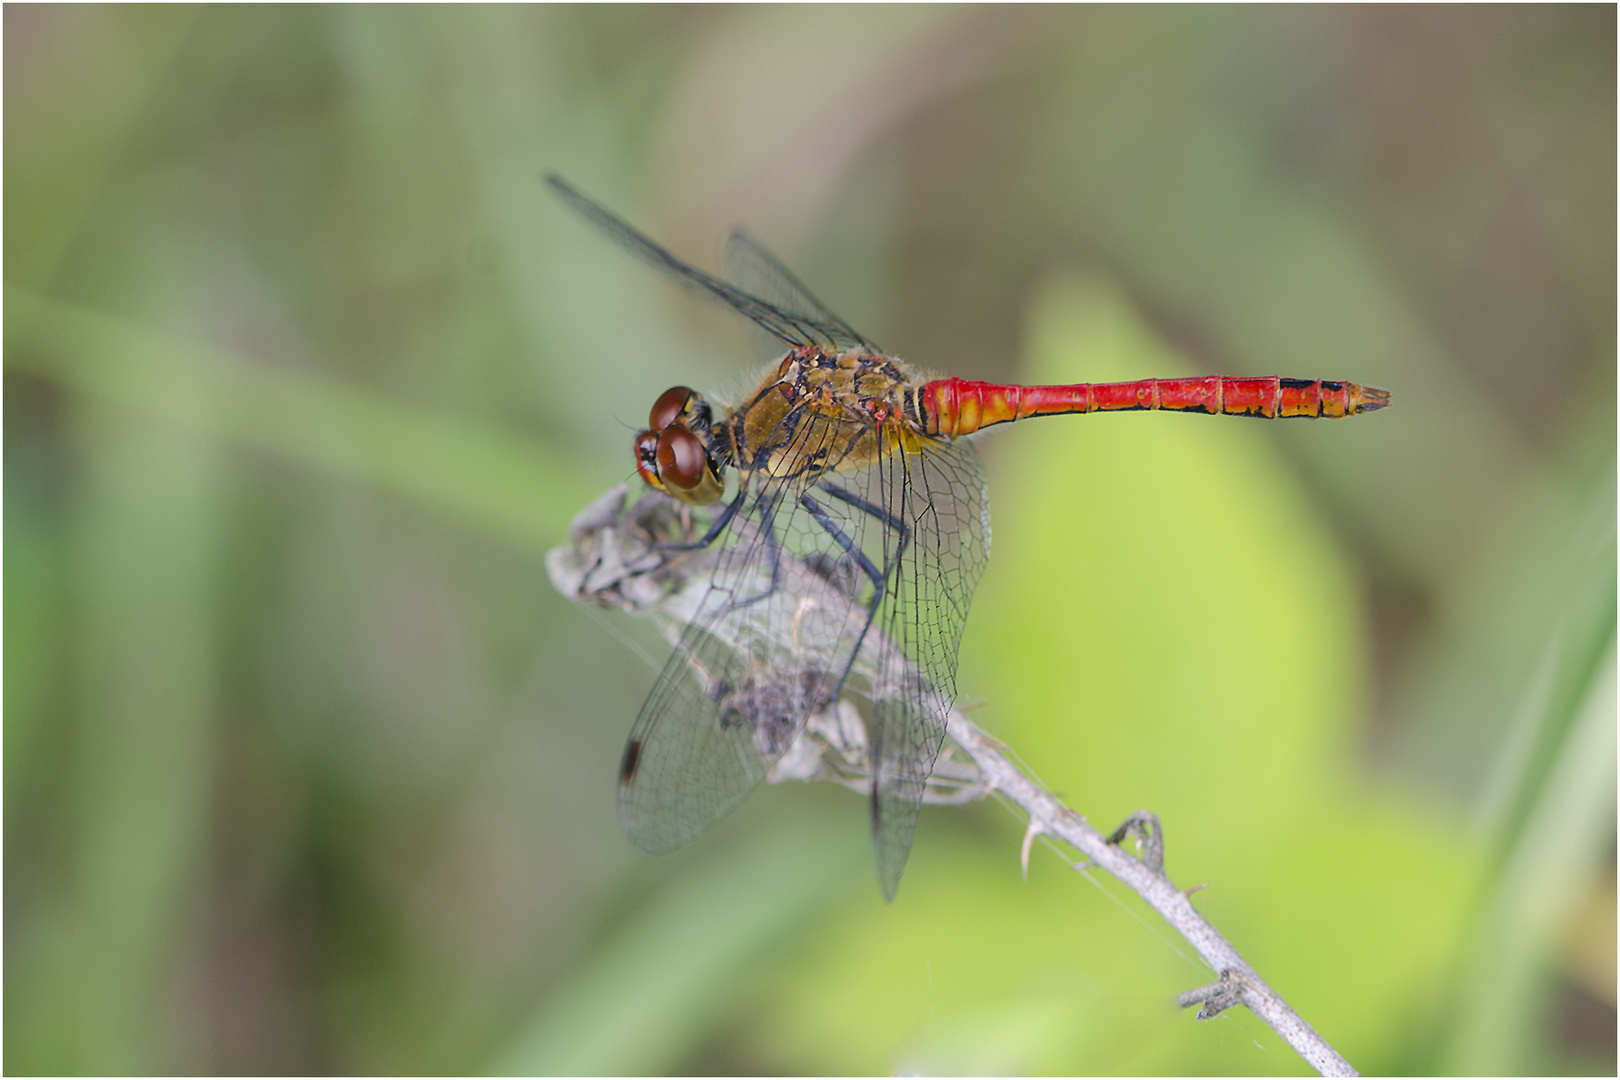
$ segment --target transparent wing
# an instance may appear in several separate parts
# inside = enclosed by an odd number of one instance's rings
[[[868,677],[873,712],[869,737],[872,774],[871,813],[875,861],[885,898],[893,898],[911,847],[925,787],[943,743],[948,715],[956,696],[955,676],[960,639],[972,597],[989,555],[988,491],[977,453],[966,441],[941,446],[925,445],[920,453],[893,452],[868,469],[832,478],[823,486],[838,486],[839,500],[858,516],[850,521],[899,539],[888,542],[885,592],[875,625],[855,666]]]
[[[615,243],[680,285],[700,291],[732,308],[790,346],[836,346],[850,333],[840,320],[827,324],[812,316],[784,308],[686,264],[626,222],[552,173],[545,181],[567,205]],[[767,252],[767,257],[776,267],[781,266]]]
[[[756,484],[742,492],[743,505],[720,537],[709,586],[631,729],[621,767],[619,798],[621,824],[628,837],[641,849],[658,854],[683,846],[740,803],[799,734],[808,719],[832,701],[858,649],[872,612],[850,605],[841,580],[818,573],[804,552],[843,550],[812,517],[803,489],[787,483]],[[791,413],[782,424],[790,449],[807,456],[849,443],[853,422],[797,422]]]
[[[823,303],[771,252],[744,229],[736,229],[729,237],[725,251],[725,266],[728,277],[739,286],[762,298],[779,310],[790,314],[797,325],[812,329],[826,340],[817,343],[842,348],[864,346],[872,352],[880,351]]]

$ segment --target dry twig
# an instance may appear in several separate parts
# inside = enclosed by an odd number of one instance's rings
[[[1106,837],[1023,772],[998,744],[952,707],[945,732],[969,759],[966,763],[949,751],[942,754],[925,799],[937,803],[961,803],[997,791],[1029,816],[1021,857],[1026,874],[1030,845],[1041,834],[1063,841],[1086,858],[1077,870],[1094,865],[1108,872],[1157,911],[1218,975],[1218,981],[1178,996],[1182,1007],[1200,1006],[1197,1017],[1206,1020],[1235,1005],[1247,1006],[1323,1076],[1356,1076],[1357,1072],[1246,963],[1238,952],[1194,908],[1189,897],[1196,889],[1178,890],[1163,870],[1164,841],[1157,817],[1145,811],[1134,814]],[[715,557],[712,549],[672,550],[664,545],[687,541],[698,531],[688,508],[650,492],[628,507],[622,484],[579,513],[572,528],[571,543],[548,554],[548,569],[557,588],[573,599],[652,618],[673,642],[698,608]],[[864,730],[856,706],[842,699],[812,719],[771,772],[769,779],[829,779],[860,790],[866,785]],[[850,600],[828,577],[798,562],[781,570],[783,586],[822,613]],[[1136,838],[1140,857],[1121,848],[1128,837]],[[771,633],[770,626],[751,625],[750,633]],[[851,607],[850,618],[864,618],[864,612]]]

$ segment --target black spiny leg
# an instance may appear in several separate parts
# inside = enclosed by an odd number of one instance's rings
[[[832,701],[837,699],[859,653],[868,632],[875,619],[885,593],[886,574],[879,571],[859,546],[849,539],[820,504],[809,495],[800,495],[800,502],[840,549],[850,558],[874,584],[874,594],[868,608],[866,620],[832,695]]]
[[[682,544],[656,544],[656,551],[685,551],[700,550],[711,545],[730,523],[742,506],[746,493],[743,489],[738,494],[709,526],[703,537],[694,542]]]

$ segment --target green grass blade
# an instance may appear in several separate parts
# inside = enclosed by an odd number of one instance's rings
[[[565,531],[572,514],[612,478],[520,434],[489,425],[403,405],[317,375],[255,363],[203,345],[169,339],[125,319],[10,286],[6,291],[6,367],[55,381],[76,392],[144,411],[163,422],[183,424],[223,439],[404,495],[451,519],[540,556]]]

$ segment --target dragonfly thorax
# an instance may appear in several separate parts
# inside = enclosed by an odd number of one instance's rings
[[[659,396],[649,415],[650,428],[637,434],[634,447],[638,475],[652,488],[694,505],[708,505],[720,499],[724,492],[722,467],[710,449],[712,413],[706,400],[689,388],[676,386]]]

